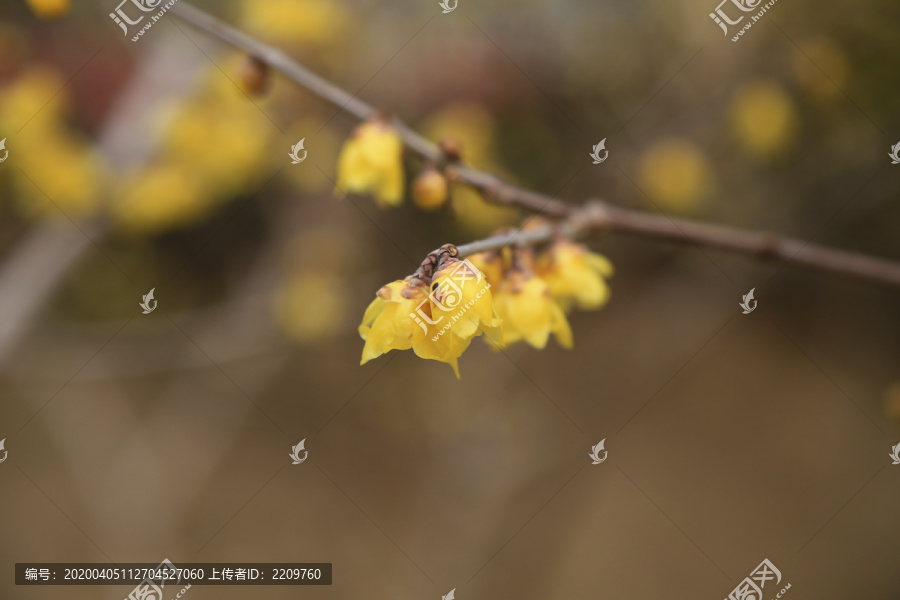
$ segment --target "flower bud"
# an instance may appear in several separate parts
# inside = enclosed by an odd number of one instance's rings
[[[256,57],[252,56],[247,56],[240,68],[240,76],[242,87],[247,94],[256,95],[260,95],[268,91],[270,84],[269,65]]]
[[[423,210],[428,211],[433,211],[438,209],[445,204],[448,198],[448,184],[445,176],[433,167],[429,167],[417,176],[412,185],[412,193],[413,199],[416,205]]]

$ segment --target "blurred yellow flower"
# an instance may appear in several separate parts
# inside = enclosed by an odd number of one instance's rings
[[[17,202],[22,212],[30,216],[69,217],[74,218],[92,215],[100,206],[103,198],[106,179],[105,164],[88,143],[80,140],[61,129],[55,133],[46,133],[35,136],[32,131],[18,140],[17,163],[21,170],[15,170],[13,177],[17,191]],[[65,215],[59,214],[60,209]]]
[[[324,44],[341,38],[349,25],[350,19],[341,4],[333,0],[245,0],[241,2],[240,23],[250,33],[271,41],[298,44]]]
[[[472,103],[457,103],[444,108],[433,117],[423,124],[422,129],[425,136],[436,141],[449,138],[460,148],[461,159],[465,164],[481,169],[486,169],[510,179],[495,159],[494,137],[496,129],[493,118],[488,111],[479,105]],[[466,186],[458,185],[451,188],[452,205],[457,219],[469,232],[475,235],[482,235],[500,227],[514,223],[518,215],[515,209],[490,204],[483,200],[478,192]]]
[[[545,252],[538,257],[536,268],[536,274],[545,281],[552,294],[562,307],[568,309],[574,303],[581,309],[587,310],[601,308],[608,300],[611,292],[605,280],[613,275],[613,266],[606,257],[589,251],[585,246],[563,239],[557,241]]]
[[[113,215],[126,229],[148,233],[156,233],[197,223],[206,217],[224,201],[255,190],[272,155],[268,150],[274,126],[256,106],[249,102],[217,68],[211,68],[197,90],[185,100],[175,103],[159,115],[157,127],[162,133],[157,161],[132,174],[119,186],[120,192],[114,198]]]
[[[689,211],[697,207],[707,194],[712,183],[712,175],[706,159],[697,147],[690,142],[680,139],[668,139],[659,142],[650,147],[640,160],[640,178],[643,186],[652,201],[659,204],[665,209],[680,211]]]
[[[0,92],[0,127],[5,131],[17,131],[28,124],[28,135],[38,135],[58,129],[62,126],[60,122],[67,104],[67,97],[64,87],[65,81],[56,71],[39,66],[30,68]]]
[[[793,101],[783,88],[773,82],[757,81],[745,85],[737,91],[732,101],[730,113],[732,129],[738,141],[748,152],[762,158],[771,158],[783,152],[793,140],[797,122],[797,115]]]
[[[192,165],[179,162],[163,162],[141,170],[134,174],[123,183],[112,208],[113,215],[126,229],[148,233],[155,233],[194,223],[204,218],[215,202],[209,191],[193,171]]]
[[[338,177],[336,193],[350,193],[373,194],[378,205],[383,208],[399,205],[403,201],[404,179],[402,158],[403,144],[396,132],[382,119],[376,118],[357,127],[345,144],[340,155],[338,165]]]
[[[191,164],[198,176],[202,176],[213,191],[229,196],[250,190],[258,179],[269,155],[267,149],[273,126],[263,114],[243,97],[237,98],[232,84],[228,83],[225,88],[202,93],[181,104],[171,112],[165,125],[162,152],[170,160],[179,160]]]
[[[338,331],[341,327],[346,308],[346,295],[341,277],[329,272],[303,272],[292,276],[276,297],[276,309],[278,320],[290,337],[302,342],[314,342],[328,337]]]
[[[564,312],[554,299],[548,286],[542,279],[519,270],[512,270],[501,284],[496,287],[494,297],[494,306],[498,315],[502,322],[499,326],[486,331],[487,339],[501,348],[522,340],[539,350],[546,346],[550,333],[554,334],[558,343],[565,348],[571,348],[573,344],[572,333]]]
[[[500,252],[481,252],[468,257],[468,259],[486,278],[488,282],[493,286],[499,285],[505,276],[506,268],[505,264],[509,259],[503,257]],[[502,253],[508,255],[510,251],[510,248],[505,248]]]
[[[37,16],[44,19],[48,19],[57,18],[65,15],[70,9],[71,0],[27,0],[27,4],[35,14]]]
[[[455,103],[441,110],[423,124],[422,131],[427,137],[436,141],[445,138],[451,138],[457,142],[461,149],[461,157],[465,163],[479,169],[493,169],[498,166],[494,160],[494,145],[493,140],[495,133],[494,120],[490,113],[481,106],[473,103]]]
[[[517,211],[513,208],[500,206],[486,202],[477,191],[465,185],[453,185],[451,192],[453,211],[458,222],[473,235],[481,236],[501,227],[511,225],[515,222],[518,217]]]
[[[414,203],[421,209],[427,211],[433,211],[439,209],[446,203],[448,196],[448,184],[445,176],[436,169],[432,167],[428,167],[419,174],[414,180],[412,184],[412,195]]]

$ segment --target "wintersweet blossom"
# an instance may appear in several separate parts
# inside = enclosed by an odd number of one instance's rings
[[[379,207],[385,208],[399,205],[403,201],[404,185],[404,177],[402,159],[403,143],[397,134],[383,118],[378,117],[357,127],[345,144],[340,155],[338,165],[338,177],[336,193],[351,193],[370,194],[374,196]]]
[[[416,323],[409,315],[416,311],[418,305],[428,298],[425,288],[411,286],[405,281],[394,281],[379,289],[374,300],[369,304],[358,331],[365,342],[360,365],[394,349],[403,350],[412,348],[414,342],[421,341],[425,336]]]
[[[441,326],[438,335],[448,334],[464,339],[469,339],[481,335],[483,327],[496,327],[500,325],[500,320],[494,312],[491,285],[480,271],[470,261],[462,261],[456,258],[448,258],[433,275],[430,297],[431,314],[435,324]]]
[[[612,274],[612,266],[606,258],[570,241],[561,239],[539,252],[529,248],[506,248],[475,254],[464,260],[459,258],[457,247],[446,245],[428,255],[416,272],[402,281],[395,281],[382,288],[366,311],[359,331],[365,341],[362,364],[393,349],[412,349],[420,357],[449,363],[459,378],[458,359],[474,338],[484,334],[485,340],[499,349],[520,341],[543,350],[552,334],[561,347],[573,347],[573,335],[564,310],[573,306],[590,309],[598,308],[607,302],[610,294],[605,279]]]
[[[436,335],[437,330],[429,332],[427,323],[433,320],[427,287],[423,285],[414,285],[409,281],[394,281],[381,288],[365,312],[359,331],[365,342],[360,365],[392,350],[412,349],[419,357],[449,363],[459,378],[458,358],[469,345],[470,339],[449,335]]]
[[[546,282],[550,291],[563,308],[568,309],[574,304],[582,310],[596,309],[604,305],[609,299],[610,291],[606,281],[615,272],[611,263],[605,256],[591,252],[584,246],[565,239],[560,239],[538,257],[536,264],[537,275]]]
[[[500,327],[492,330],[488,333],[488,340],[501,348],[523,340],[537,349],[544,349],[552,332],[560,345],[570,349],[573,345],[572,333],[564,312],[553,296],[547,284],[540,278],[535,276],[526,270],[516,269],[510,272],[501,284],[497,286],[494,303],[495,308],[502,322]]]

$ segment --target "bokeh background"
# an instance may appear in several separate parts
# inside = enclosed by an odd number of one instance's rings
[[[437,598],[455,588],[457,599],[723,598],[766,557],[782,571],[789,598],[896,598],[900,590],[900,470],[887,456],[900,439],[900,318],[897,289],[706,250],[613,235],[588,240],[616,266],[611,301],[600,311],[571,314],[575,349],[514,347],[500,353],[477,340],[461,359],[461,380],[447,365],[396,352],[361,366],[357,325],[379,286],[411,273],[426,253],[444,243],[466,243],[520,219],[459,188],[450,208],[424,213],[410,202],[385,212],[368,197],[334,197],[337,156],[356,120],[274,73],[261,91],[245,57],[168,14],[134,44],[109,18],[113,1],[6,0],[0,15],[0,131],[10,156],[0,167],[0,432],[10,456],[0,470],[0,597],[122,599],[128,587],[16,588],[14,562],[307,561],[335,563],[332,587],[193,587],[189,598]],[[900,170],[885,155],[900,138],[898,3],[781,0],[735,44],[709,18],[714,0],[460,2],[454,13],[441,14],[437,1],[233,0],[195,4],[278,48],[368,102],[389,110],[434,141],[450,134],[462,141],[468,162],[572,203],[598,196],[619,206],[789,234],[900,261]],[[310,455],[303,465],[290,466],[289,449],[303,438]],[[587,153],[604,137],[610,159],[594,167]],[[304,137],[308,160],[292,166],[286,153]],[[593,467],[586,454],[605,438],[608,461]],[[742,316],[737,302],[754,287],[759,308]],[[137,303],[154,287],[158,310],[143,316]],[[409,156],[409,178],[422,166]]]

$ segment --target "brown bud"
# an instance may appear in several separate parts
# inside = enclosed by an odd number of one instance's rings
[[[438,146],[448,162],[459,162],[462,158],[462,145],[457,139],[448,137],[440,140]]]
[[[247,56],[242,65],[240,71],[240,76],[243,89],[248,93],[254,95],[259,95],[265,93],[270,88],[270,81],[269,68],[268,64],[256,57],[252,56]]]

